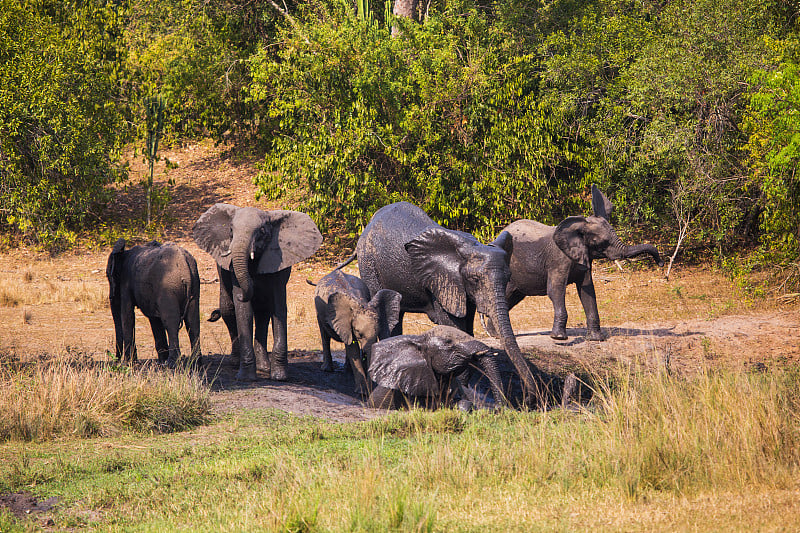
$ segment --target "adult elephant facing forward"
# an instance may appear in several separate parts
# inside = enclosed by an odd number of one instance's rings
[[[194,238],[198,245],[212,256],[217,263],[220,285],[220,313],[228,329],[232,343],[232,354],[239,357],[239,369],[236,379],[246,381],[256,380],[256,369],[266,372],[274,380],[284,381],[288,378],[287,315],[286,287],[291,271],[291,266],[310,257],[322,244],[322,236],[313,221],[304,213],[281,210],[265,211],[254,208],[217,203],[201,215],[193,229]],[[270,320],[273,328],[273,350],[267,359],[267,331]]]
[[[444,228],[430,219],[423,210],[407,202],[400,202],[385,206],[376,212],[358,240],[356,252],[359,262],[360,275],[373,296],[381,289],[391,289],[401,294],[400,317],[392,335],[402,334],[402,322],[405,312],[424,312],[436,324],[454,326],[472,335],[475,310],[492,318],[498,329],[506,351],[520,376],[526,395],[539,397],[539,388],[517,343],[510,323],[505,295],[505,288],[510,276],[506,247],[511,243],[508,234],[503,233],[490,245],[482,244],[473,235]]]

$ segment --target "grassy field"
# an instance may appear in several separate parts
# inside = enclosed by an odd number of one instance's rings
[[[2,409],[4,420],[13,409],[10,390],[59,398],[53,405],[83,405],[81,398],[102,397],[105,391],[141,391],[135,400],[105,404],[162,405],[166,390],[174,390],[184,401],[171,397],[173,426],[161,427],[148,424],[142,409],[123,408],[124,416],[95,416],[94,431],[82,432],[72,425],[36,434],[12,429],[0,449],[0,494],[30,494],[39,500],[56,497],[54,508],[20,517],[0,510],[0,531],[71,530],[126,531],[406,531],[659,530],[798,530],[800,526],[800,422],[799,374],[790,370],[771,373],[705,372],[686,380],[663,373],[638,374],[621,371],[611,380],[597,381],[593,403],[575,411],[515,412],[405,411],[363,423],[338,424],[293,416],[274,410],[245,411],[216,418],[203,426],[206,399],[189,374],[122,373],[102,368],[77,368],[63,364],[4,376]],[[53,382],[80,381],[81,372],[86,381],[99,381],[92,394],[76,394],[70,386],[54,387]],[[23,428],[44,417],[45,412],[22,409],[13,419]],[[81,408],[62,412],[58,420],[81,420]]]

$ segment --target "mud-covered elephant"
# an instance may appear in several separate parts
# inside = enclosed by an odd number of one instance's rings
[[[316,284],[315,297],[315,306],[322,344],[323,358],[322,370],[331,372],[333,368],[330,345],[331,339],[344,343],[347,363],[353,374],[357,392],[367,395],[371,388],[366,372],[368,355],[373,344],[380,338],[387,338],[398,322],[400,310],[400,294],[392,290],[384,289],[378,291],[371,299],[368,287],[359,278],[336,269],[324,277]]]
[[[567,312],[565,302],[566,286],[575,283],[586,316],[588,340],[603,340],[592,276],[592,260],[602,258],[614,260],[633,257],[642,254],[649,254],[660,267],[664,264],[656,248],[649,244],[628,246],[622,243],[609,222],[613,205],[593,184],[592,189],[592,204],[594,215],[588,217],[570,216],[555,227],[524,219],[513,222],[500,233],[511,235],[510,258],[511,277],[504,293],[510,310],[527,296],[546,295],[551,299],[554,309],[554,320],[551,335],[554,339],[566,339]],[[493,335],[498,330],[493,323],[493,317],[489,317],[489,330]],[[502,338],[502,323],[499,331]]]
[[[218,203],[201,215],[193,227],[193,236],[198,245],[216,260],[220,283],[220,313],[228,329],[232,344],[232,355],[239,358],[238,380],[251,381],[257,378],[257,368],[275,380],[286,380],[288,375],[287,316],[287,299],[286,288],[291,272],[291,266],[312,256],[322,243],[322,237],[317,227],[308,215],[296,211],[278,210],[266,211],[255,208]],[[268,358],[267,343],[267,331],[271,320],[273,331],[273,349]]]
[[[123,237],[116,242],[108,259],[106,271],[110,289],[109,298],[115,329],[115,357],[127,364],[136,360],[134,307],[138,307],[149,320],[159,361],[171,368],[176,367],[180,354],[178,334],[181,324],[185,324],[190,341],[193,359],[198,362],[201,356],[199,340],[199,307],[200,281],[195,259],[189,252],[172,243],[161,244],[155,241],[125,250],[126,242]]]
[[[503,233],[491,244],[483,244],[470,234],[445,228],[434,222],[422,209],[406,202],[399,202],[382,207],[373,216],[359,238],[354,256],[358,258],[360,275],[373,295],[382,289],[392,289],[402,294],[400,320],[392,335],[401,335],[403,315],[407,312],[425,312],[434,323],[456,327],[471,335],[476,311],[491,317],[498,328],[504,347],[521,378],[525,392],[530,399],[539,398],[539,387],[517,343],[509,318],[505,292],[510,276],[507,248],[511,243],[510,235]]]
[[[399,393],[412,398],[422,398],[426,403],[437,402],[450,398],[456,400],[461,408],[467,408],[470,404],[469,394],[464,390],[460,381],[456,377],[471,367],[479,369],[487,377],[495,402],[499,405],[505,403],[495,350],[466,333],[454,327],[439,325],[420,335],[401,335],[382,340],[373,345],[370,358],[369,375],[376,385],[368,401],[371,407],[387,408],[396,407]]]

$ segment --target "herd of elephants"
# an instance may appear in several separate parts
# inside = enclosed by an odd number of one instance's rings
[[[575,283],[585,314],[588,340],[602,340],[591,266],[594,259],[605,258],[615,260],[648,253],[660,266],[664,263],[653,245],[624,246],[609,223],[612,203],[592,185],[593,216],[570,216],[555,227],[528,220],[517,220],[502,230],[494,241],[485,245],[469,233],[447,229],[434,222],[422,209],[404,201],[379,208],[361,234],[354,255],[316,283],[315,305],[323,352],[322,370],[332,371],[331,339],[344,344],[347,369],[352,371],[356,390],[370,406],[385,408],[397,405],[404,398],[440,398],[445,395],[463,409],[471,408],[476,391],[467,385],[475,368],[484,376],[496,405],[507,404],[498,369],[498,351],[472,337],[476,311],[490,334],[500,339],[517,374],[525,402],[543,402],[544,374],[526,361],[513,333],[508,311],[528,295],[548,295],[554,307],[553,339],[566,339],[565,287]],[[307,213],[284,210],[267,210],[217,203],[201,215],[192,229],[196,243],[216,260],[220,287],[219,307],[209,317],[210,322],[222,318],[231,337],[233,359],[238,361],[237,380],[255,381],[258,370],[274,380],[288,379],[287,288],[292,265],[310,258],[322,244],[322,235]],[[150,322],[159,362],[173,369],[180,358],[178,331],[184,323],[191,342],[192,361],[199,361],[200,283],[196,262],[190,253],[175,244],[153,242],[125,250],[126,240],[118,239],[109,257],[106,272],[110,287],[110,303],[115,329],[117,359],[128,364],[137,359],[134,338],[134,307],[138,307]],[[425,313],[436,326],[421,335],[402,335],[403,316],[406,312]],[[562,404],[572,395],[577,382],[571,374],[559,384]],[[341,268],[357,258],[360,277],[344,273]],[[267,350],[268,324],[273,328],[273,350]]]

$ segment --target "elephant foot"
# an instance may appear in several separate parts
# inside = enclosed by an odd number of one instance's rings
[[[590,341],[605,341],[605,337],[599,329],[597,330],[587,330],[586,339]]]
[[[287,381],[289,376],[287,368],[272,368],[271,373],[271,379],[275,381]]]
[[[568,338],[565,331],[559,331],[553,330],[550,335],[550,337],[556,340],[565,340]]]
[[[577,394],[578,384],[577,377],[571,373],[564,380],[562,392],[561,404],[562,408],[566,408],[573,401],[578,402]]]
[[[457,402],[457,406],[458,410],[467,413],[471,412],[473,409],[473,404],[470,400],[462,399]]]
[[[236,375],[236,381],[252,382],[257,380],[257,376],[256,369],[254,365],[249,366],[240,368]]]
[[[335,371],[333,366],[332,361],[324,361],[321,366],[321,370],[325,372],[331,372]]]

